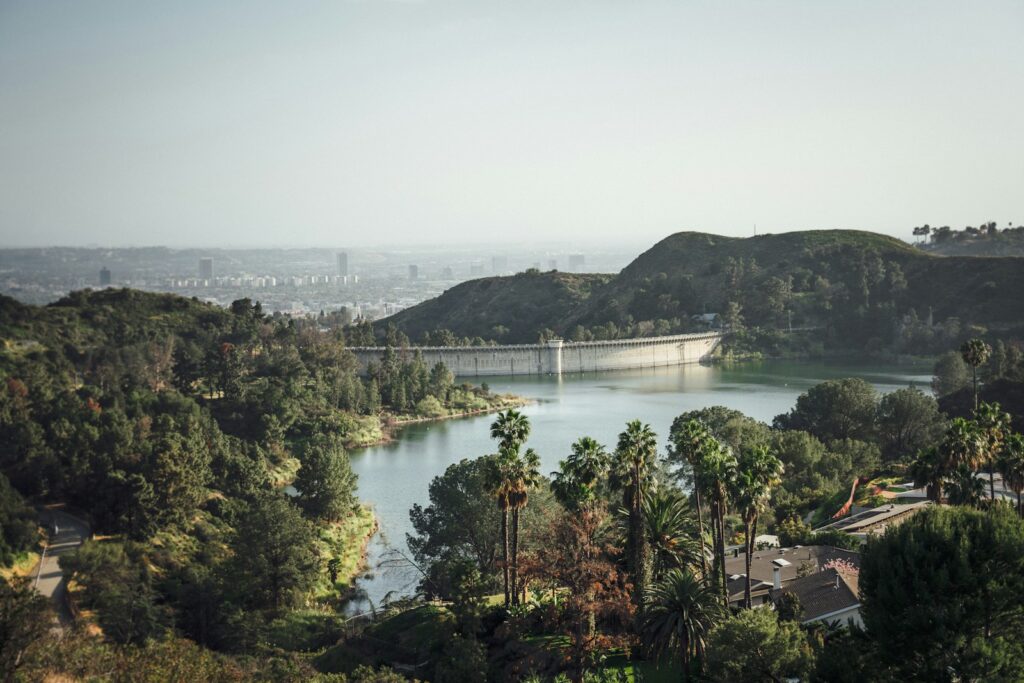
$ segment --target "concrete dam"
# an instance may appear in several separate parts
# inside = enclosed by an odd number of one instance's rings
[[[419,351],[428,367],[442,361],[456,376],[537,375],[555,375],[625,369],[651,368],[695,363],[708,359],[721,342],[724,335],[717,332],[605,341],[569,342],[555,339],[542,344],[458,347],[410,347],[409,354]],[[370,362],[379,363],[386,347],[350,347],[364,372]]]

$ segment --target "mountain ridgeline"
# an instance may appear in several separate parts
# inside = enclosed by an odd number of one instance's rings
[[[439,297],[385,319],[380,325],[393,324],[416,341],[443,327],[462,337],[482,337],[504,343],[533,343],[541,337],[559,335],[572,340],[608,339],[695,331],[703,325],[695,316],[715,312],[732,330],[745,330],[770,346],[771,330],[814,327],[820,350],[889,350],[902,353],[927,353],[946,348],[966,335],[987,331],[999,334],[1012,333],[1024,314],[1024,258],[931,256],[895,238],[859,231],[808,231],[734,239],[692,231],[674,234],[657,243],[614,277],[530,271],[507,277],[465,282]]]

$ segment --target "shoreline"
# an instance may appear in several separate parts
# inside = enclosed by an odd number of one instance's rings
[[[390,414],[378,417],[380,424],[381,437],[372,441],[346,444],[346,448],[353,450],[375,447],[392,443],[397,438],[396,433],[405,427],[416,424],[446,421],[495,413],[511,408],[521,407],[532,403],[534,399],[511,395],[504,395],[499,397],[500,401],[484,408],[461,411],[442,416],[426,417],[406,416],[400,417]]]

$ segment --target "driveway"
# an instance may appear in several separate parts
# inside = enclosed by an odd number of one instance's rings
[[[34,575],[36,590],[53,601],[62,623],[68,623],[71,619],[65,598],[67,583],[59,565],[60,556],[74,551],[90,536],[88,523],[62,511],[47,509],[40,512],[40,523],[48,530],[49,541]]]

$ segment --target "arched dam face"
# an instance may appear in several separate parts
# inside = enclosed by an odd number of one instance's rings
[[[723,338],[720,332],[590,342],[565,342],[561,340],[552,340],[542,344],[465,347],[409,347],[408,353],[419,352],[428,368],[442,361],[456,376],[538,375],[589,372],[609,370],[648,368],[696,363],[709,358]],[[379,363],[385,351],[384,347],[350,347],[358,361],[363,372],[371,362]]]

